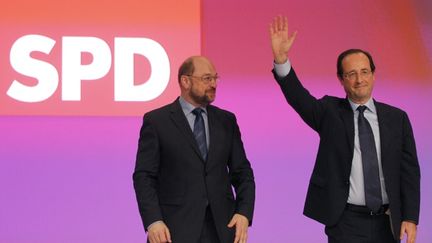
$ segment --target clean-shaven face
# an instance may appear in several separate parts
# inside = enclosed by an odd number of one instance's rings
[[[375,79],[374,74],[371,70],[370,63],[368,58],[365,54],[361,53],[356,53],[346,56],[342,61],[342,65],[343,73],[341,82],[348,97],[354,102],[359,104],[363,104],[367,102],[371,97]]]

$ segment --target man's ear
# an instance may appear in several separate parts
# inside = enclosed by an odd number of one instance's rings
[[[182,75],[180,79],[180,84],[183,88],[187,90],[189,89],[191,85],[191,81],[187,76],[183,75]]]

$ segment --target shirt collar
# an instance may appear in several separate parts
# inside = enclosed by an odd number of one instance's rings
[[[196,108],[198,108],[191,104],[187,101],[181,96],[179,98],[179,102],[181,106],[181,107],[185,114],[193,113],[191,112]],[[201,108],[206,114],[207,112],[206,107],[198,107]]]
[[[362,105],[366,106],[369,111],[373,113],[376,113],[376,110],[374,102],[372,98],[371,98],[364,104]],[[357,104],[355,103],[350,99],[348,97],[348,100],[353,111],[355,112],[360,105],[361,104]]]

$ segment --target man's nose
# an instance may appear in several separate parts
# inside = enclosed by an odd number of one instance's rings
[[[358,83],[362,83],[365,79],[365,77],[361,77],[363,76],[358,74],[355,76],[355,82]]]
[[[217,87],[217,83],[216,80],[213,79],[210,83],[210,87],[215,88]]]

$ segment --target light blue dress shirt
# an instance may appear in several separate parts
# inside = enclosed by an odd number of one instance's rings
[[[192,112],[196,107],[191,104],[184,99],[184,98],[180,96],[179,99],[180,104],[183,111],[187,119],[189,126],[193,132],[195,120],[196,117]],[[209,135],[208,116],[206,107],[199,107],[205,112],[202,112],[205,128],[206,137],[207,149],[209,149],[210,139]]]

